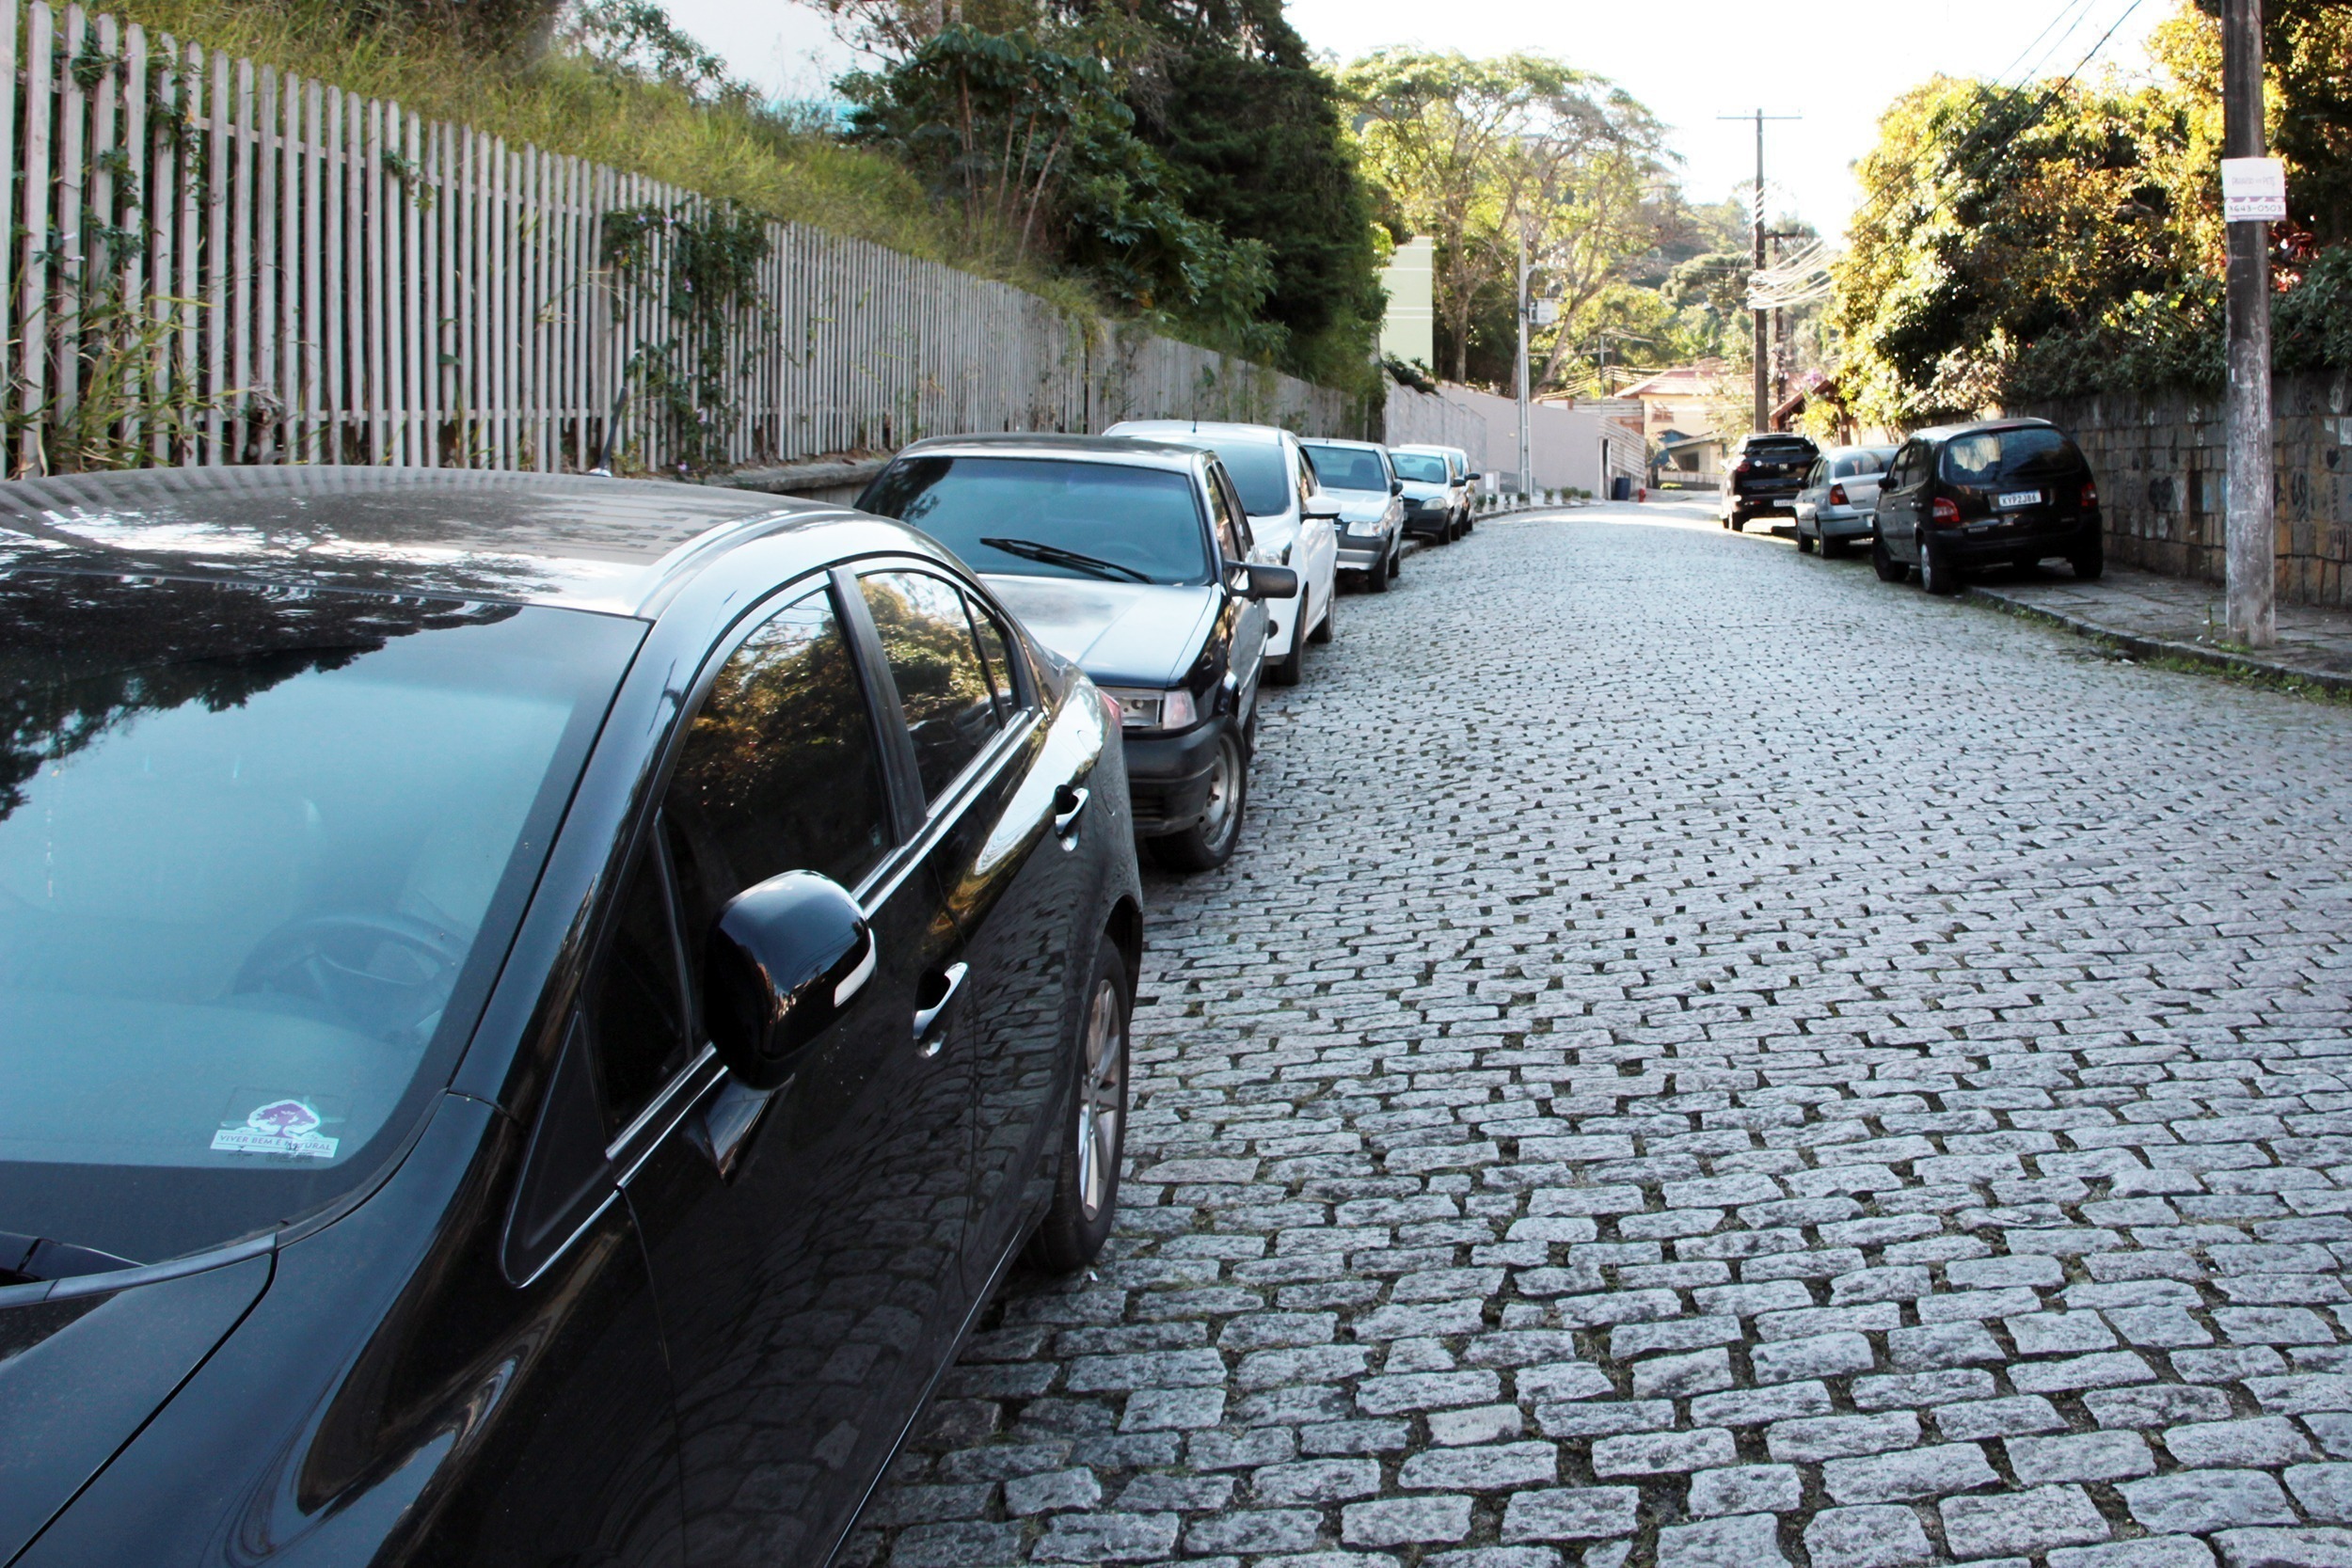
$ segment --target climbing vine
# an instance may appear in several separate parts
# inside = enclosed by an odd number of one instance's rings
[[[666,444],[681,472],[700,472],[725,463],[728,433],[736,421],[737,381],[728,351],[730,336],[747,315],[752,325],[765,324],[769,309],[757,288],[759,270],[771,252],[767,224],[760,216],[730,201],[691,201],[671,209],[649,205],[615,211],[603,221],[603,260],[626,309],[653,300],[675,328],[670,337],[638,347],[625,366],[625,395],[640,403],[669,437]]]

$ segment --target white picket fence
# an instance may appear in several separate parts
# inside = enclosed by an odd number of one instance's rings
[[[84,11],[0,0],[0,151],[17,238],[0,251],[0,391],[8,426],[5,469],[17,475],[96,463],[352,462],[548,469],[592,467],[608,449],[625,464],[661,469],[679,460],[679,433],[646,404],[628,371],[643,350],[692,346],[665,308],[671,255],[658,235],[634,287],[604,266],[606,224],[618,213],[697,211],[701,198],[641,176],[503,140]],[[701,443],[731,465],[778,464],[830,453],[889,449],[924,434],[1030,429],[1089,432],[1129,417],[1251,418],[1346,435],[1356,416],[1342,394],[1187,344],[1073,315],[1025,291],[800,224],[771,224],[755,306],[737,309],[721,361],[729,392]]]

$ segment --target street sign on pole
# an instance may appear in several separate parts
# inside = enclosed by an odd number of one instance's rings
[[[2220,160],[2224,223],[2284,221],[2287,216],[2284,162],[2273,157],[2233,157]]]

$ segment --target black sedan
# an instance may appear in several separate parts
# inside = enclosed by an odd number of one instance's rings
[[[1237,490],[1217,455],[1200,448],[1130,437],[1008,436],[930,439],[907,446],[860,499],[865,509],[920,528],[971,565],[1041,641],[1081,665],[1122,707],[1135,826],[1162,863],[1182,870],[1213,869],[1232,857],[1241,832],[1268,622],[1264,601],[1296,594],[1299,576],[1258,546]]]
[[[1897,451],[1878,491],[1873,534],[1873,564],[1881,580],[1899,583],[1916,567],[1924,590],[1936,595],[1956,593],[1964,571],[2004,564],[2028,565],[2052,557],[2066,558],[2078,578],[2095,579],[2104,572],[2104,523],[2093,476],[2081,450],[2062,430],[2039,419],[2015,419],[1932,428],[1913,434]]]
[[[33,1565],[821,1563],[842,1537],[989,1293],[1021,1251],[1055,1270],[1080,1266],[1103,1244],[1115,1203],[1141,917],[1116,710],[932,543],[894,523],[732,491],[603,480],[327,468],[165,472],[0,486],[0,1560]]]

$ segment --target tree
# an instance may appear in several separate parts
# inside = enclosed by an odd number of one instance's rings
[[[2031,383],[2084,341],[2187,300],[2208,260],[2194,226],[2178,221],[2200,185],[2188,127],[2177,104],[2153,87],[2010,87],[1941,76],[1898,99],[1880,121],[1880,142],[1858,167],[1866,198],[1851,227],[1849,249],[1834,269],[1838,290],[1829,321],[1846,341],[1845,390],[1866,420],[1896,426],[1938,413],[1975,411]]]
[[[1658,234],[1641,216],[1645,190],[1664,171],[1662,129],[1644,106],[1607,82],[1543,55],[1520,54],[1476,61],[1459,53],[1390,49],[1377,51],[1343,71],[1340,83],[1360,119],[1359,137],[1365,169],[1387,189],[1405,223],[1436,242],[1435,293],[1441,358],[1452,357],[1454,379],[1466,379],[1480,318],[1501,303],[1502,330],[1509,331],[1518,241],[1524,238],[1536,260],[1558,263],[1581,301],[1608,283],[1629,261],[1654,247]]]

